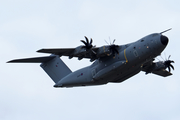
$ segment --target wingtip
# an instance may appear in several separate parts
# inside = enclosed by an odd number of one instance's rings
[[[7,63],[12,63],[17,61],[14,60],[10,60],[10,61],[5,62]]]
[[[35,52],[42,52],[43,50],[44,49],[40,49]]]

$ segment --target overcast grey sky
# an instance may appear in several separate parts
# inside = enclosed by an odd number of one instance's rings
[[[1,78],[0,89],[0,119],[3,120],[54,120],[110,120],[180,120],[180,98],[179,55],[179,46],[180,42],[179,38],[180,22],[180,0],[89,0],[78,0],[74,1],[66,0],[53,0],[49,1],[45,0],[5,0],[0,2],[0,57],[1,55],[0,64],[1,67],[0,72]],[[171,71],[175,75],[165,78],[150,74],[146,76],[143,72],[119,84],[109,84],[101,86],[73,88],[60,88],[58,89],[53,87],[54,83],[48,76],[39,66],[39,64],[7,64],[6,62],[12,59],[39,56],[45,56],[46,54],[35,53],[37,50],[43,48],[65,48],[76,47],[82,44],[80,41],[85,35],[90,38],[93,38],[93,44],[97,46],[105,45],[104,39],[116,39],[116,44],[123,44],[135,41],[149,34],[157,32],[161,32],[169,28],[174,28],[163,35],[169,36],[170,41],[165,51],[166,56],[171,55],[171,59],[175,60],[175,71]],[[65,57],[61,57],[64,61],[73,71],[91,64],[88,59],[79,61],[74,58],[70,60]],[[162,56],[165,58],[163,52]]]

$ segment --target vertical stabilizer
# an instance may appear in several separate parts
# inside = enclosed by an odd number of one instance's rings
[[[54,56],[56,57],[48,61],[41,63],[41,65],[40,65],[44,70],[51,78],[55,83],[56,83],[62,79],[64,77],[72,72],[67,66],[60,58],[58,55],[52,55],[50,56]]]

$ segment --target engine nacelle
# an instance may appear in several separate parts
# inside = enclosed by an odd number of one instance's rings
[[[87,52],[85,48],[81,48],[84,46],[80,46],[76,47],[73,53],[73,55],[82,55],[86,53]]]
[[[76,47],[74,51],[69,57],[69,59],[73,58],[75,56],[79,56],[81,58],[82,57],[83,59],[82,55],[83,57],[86,53],[87,52],[85,48],[82,47],[84,46],[80,46]]]
[[[159,61],[161,62],[156,62],[152,64],[152,65],[147,68],[146,73],[146,74],[151,73],[154,71],[157,71],[162,69],[166,69],[166,66],[165,66],[163,61]]]
[[[166,69],[166,68],[163,61],[159,61],[161,62],[157,62],[156,61],[155,66],[153,70],[156,71],[162,69]]]
[[[111,53],[110,49],[109,51],[109,46],[103,46],[99,48],[97,52],[97,57],[109,56]]]

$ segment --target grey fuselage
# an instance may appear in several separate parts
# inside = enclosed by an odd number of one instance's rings
[[[116,83],[121,82],[135,75],[141,71],[141,68],[143,64],[148,62],[150,61],[157,56],[161,54],[161,53],[165,48],[168,42],[168,38],[158,33],[154,33],[147,36],[135,42],[128,44],[119,46],[119,50],[118,48],[119,53],[115,57],[111,56],[113,55],[104,57],[98,59],[91,65],[87,67],[78,70],[69,74],[63,78],[57,83],[53,86],[56,87],[67,87],[82,86],[97,85],[106,84],[109,82],[114,82]]]

